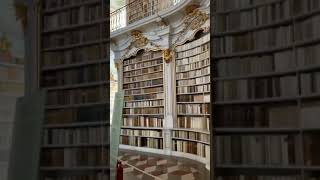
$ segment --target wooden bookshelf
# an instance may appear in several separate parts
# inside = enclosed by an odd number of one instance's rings
[[[121,132],[120,143],[123,145],[155,149],[163,149],[163,138],[162,133],[164,114],[164,102],[163,67],[162,51],[148,52],[139,52],[136,56],[123,60],[123,89],[125,93],[124,99],[123,118],[123,125],[121,128]]]
[[[177,117],[174,123],[174,128],[172,131],[172,150],[180,153],[198,157],[198,161],[203,162],[203,159],[210,158],[210,135],[209,122],[210,116],[209,112],[210,100],[210,57],[209,52],[210,34],[201,34],[201,37],[198,37],[191,41],[176,47],[176,97]]]
[[[107,178],[109,172],[107,168],[109,165],[109,133],[110,123],[106,122],[108,114],[108,105],[109,93],[106,89],[109,79],[107,55],[108,38],[105,34],[108,22],[107,13],[102,13],[107,11],[107,5],[104,1],[96,0],[70,0],[66,1],[62,0],[45,0],[40,3],[34,20],[38,19],[41,23],[37,28],[39,42],[35,42],[35,54],[41,61],[34,63],[40,66],[35,69],[39,69],[38,73],[35,77],[37,88],[47,90],[44,125],[43,126],[40,164],[40,174],[39,179],[44,180],[85,179],[96,179]]]
[[[318,116],[320,84],[318,80],[320,51],[319,15],[320,5],[318,1],[308,0],[304,1],[290,0],[267,0],[263,1],[235,0],[226,1],[217,0],[214,14],[215,24],[212,36],[214,45],[212,49],[214,64],[211,69],[215,73],[214,86],[213,107],[212,111],[215,116],[215,142],[216,151],[212,154],[216,164],[214,168],[216,179],[241,180],[255,179],[286,180],[306,179],[311,180],[319,180],[320,176],[306,169],[318,166],[317,155],[313,152],[320,146],[316,141],[315,133],[320,131],[320,126],[313,117]],[[226,174],[231,169],[236,173]]]

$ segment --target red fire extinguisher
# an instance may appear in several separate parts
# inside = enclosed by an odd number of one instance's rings
[[[117,180],[123,180],[123,165],[122,164],[118,159],[117,164]]]

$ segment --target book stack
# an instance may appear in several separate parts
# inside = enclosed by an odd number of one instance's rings
[[[103,142],[106,143],[107,132],[107,128],[97,127],[91,127],[89,128],[84,128],[62,129],[46,129],[44,130],[43,141],[43,145],[72,145],[91,144],[99,144],[100,142],[101,146]]]
[[[153,117],[141,116],[137,116],[139,117],[124,117],[123,122],[124,120],[124,126],[141,127],[163,127],[163,118]]]
[[[173,143],[172,150],[175,151],[196,155],[203,158],[210,158],[209,131],[209,126],[210,88],[210,44],[209,46],[210,38],[210,34],[201,34],[200,37],[190,42],[176,47],[176,78],[177,100],[177,118],[173,126],[178,129],[173,131],[172,142]],[[187,130],[177,130],[183,128]],[[191,130],[197,130],[196,132]]]
[[[216,141],[219,146],[217,146],[216,153],[217,156],[216,163],[221,164],[236,164],[259,165],[278,165],[276,166],[292,165],[296,163],[298,157],[294,153],[296,142],[297,136],[293,135],[268,135],[240,136],[219,136],[215,138]]]
[[[236,53],[244,52],[261,50],[270,49],[278,47],[284,47],[292,43],[292,35],[293,31],[291,25],[287,25],[289,26],[284,26],[276,28],[260,30],[252,32],[248,32],[238,35],[218,37],[213,40],[217,47],[218,48],[214,48],[214,52],[217,56]]]
[[[217,25],[216,28],[216,32],[221,32],[239,30],[252,28],[252,27],[265,25],[279,22],[280,21],[285,20],[290,18],[290,11],[288,7],[290,3],[290,0],[274,1],[273,3],[260,1],[238,0],[233,4],[228,2],[229,3],[223,2],[222,0],[216,3],[218,4],[217,10],[218,12],[225,8],[230,9],[234,9],[249,6],[247,5],[265,4],[254,8],[247,9],[240,11],[235,11],[231,13],[218,13],[216,20]],[[232,7],[229,6],[232,4]]]
[[[121,132],[121,144],[140,147],[162,149],[163,147],[162,130],[157,129],[157,131],[151,128],[163,128],[164,104],[163,68],[162,51],[149,52],[140,52],[137,56],[126,59],[123,62],[123,89],[125,94],[124,98],[123,119],[123,126]],[[150,128],[150,130],[146,130],[146,128]],[[131,127],[135,129],[130,129]]]
[[[121,136],[120,139],[120,143],[124,145],[134,146],[139,147],[149,148],[158,149],[163,149],[163,139],[158,137],[157,138],[153,137],[144,137],[126,136]]]
[[[121,129],[121,135],[124,136],[137,136],[154,137],[159,137],[159,139],[162,135],[162,131],[160,130],[139,130],[125,129]]]
[[[200,157],[206,158],[210,158],[210,146],[205,144],[202,142],[195,142],[188,140],[177,140],[173,139],[172,141],[173,145],[172,144],[173,150],[174,151],[175,151],[192,154],[196,155]]]

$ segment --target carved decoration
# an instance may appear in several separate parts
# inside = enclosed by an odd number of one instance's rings
[[[185,18],[183,24],[184,24],[184,28],[180,31],[178,38],[175,40],[174,45],[175,47],[180,40],[181,42],[181,40],[188,31],[189,29],[192,31],[196,31],[200,29],[203,24],[205,24],[208,19],[209,19],[209,15],[197,8],[193,8],[193,11],[188,14]],[[209,28],[209,27],[203,27],[201,28],[208,32]]]
[[[163,52],[163,57],[166,63],[170,63],[172,61],[173,57],[173,52],[169,49],[164,49]]]
[[[22,25],[23,28],[25,29],[27,25],[27,16],[28,8],[25,4],[21,3],[16,3],[14,4],[15,8],[15,11],[16,19],[21,21]]]
[[[138,47],[136,48],[142,47],[148,44],[149,40],[144,36],[143,35],[141,31],[135,30],[131,32],[131,34],[133,41],[132,41],[130,46],[129,48],[133,47],[131,46]]]
[[[185,28],[186,30],[189,25],[193,31],[194,30],[204,24],[209,18],[208,14],[205,13],[200,11],[199,9],[195,9],[190,13],[188,14],[184,22],[185,26]]]
[[[140,50],[145,50],[146,52],[151,51],[153,51],[162,50],[160,46],[160,45],[154,43],[144,36],[142,32],[137,30],[135,30],[131,32],[132,41],[125,52],[124,51],[123,56],[119,59],[125,59],[136,55],[136,53]]]

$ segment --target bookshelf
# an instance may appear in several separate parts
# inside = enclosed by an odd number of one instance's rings
[[[236,0],[225,1],[217,0],[213,17],[215,21],[212,34],[213,44],[212,53],[216,55],[212,57],[214,65],[211,70],[217,76],[213,78],[214,86],[213,107],[212,111],[215,116],[215,137],[214,141],[216,149],[214,153],[215,165],[214,169],[216,178],[232,180],[265,179],[294,180],[299,179],[318,180],[320,176],[316,173],[317,159],[316,151],[320,144],[315,141],[320,126],[313,117],[318,116],[319,104],[318,88],[319,58],[319,15],[320,5],[318,1],[308,0],[304,1],[294,0],[266,0],[262,1]]]
[[[182,156],[190,156],[191,159],[206,163],[206,159],[210,159],[210,115],[209,111],[210,107],[210,54],[210,34],[197,34],[195,39],[182,45],[176,47],[175,75],[176,77],[176,102],[177,116],[174,122],[174,128],[172,131],[172,150],[174,154]]]
[[[41,157],[39,179],[44,180],[63,180],[96,179],[107,180],[109,172],[109,128],[107,102],[109,93],[106,89],[109,79],[107,71],[109,67],[107,57],[109,55],[106,50],[108,46],[107,25],[109,24],[107,16],[107,4],[101,0],[45,0],[40,3],[39,16],[39,27],[37,56],[40,61],[36,63],[38,66],[38,81],[39,88],[47,90],[44,125],[42,135]]]
[[[123,125],[121,128],[120,144],[127,146],[133,146],[139,148],[158,149],[163,150],[163,132],[162,132],[164,116],[164,93],[163,70],[163,62],[162,51],[140,51],[136,56],[123,60],[123,81],[122,85],[124,92]]]

